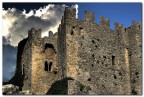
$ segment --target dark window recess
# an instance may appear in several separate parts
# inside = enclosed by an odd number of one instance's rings
[[[95,67],[93,66],[95,65],[91,64],[92,67]]]
[[[72,29],[71,34],[72,36],[74,33]]]
[[[92,43],[95,43],[94,39],[93,41],[92,39]]]
[[[98,38],[97,41],[100,41]]]
[[[51,71],[52,63],[53,62],[48,63],[46,60],[44,70],[47,71]]]
[[[112,65],[115,65],[115,56],[112,56]]]
[[[46,43],[44,47],[44,51],[45,50],[49,48],[52,48],[56,54],[56,50],[55,50],[53,45],[48,43]]]
[[[133,88],[131,92],[133,95],[137,95],[137,93]]]
[[[99,61],[96,62],[99,64]]]
[[[73,29],[75,29],[75,26],[72,26]]]
[[[82,30],[84,28],[81,27],[78,29]]]
[[[47,71],[48,71],[48,62],[46,60],[44,70]]]
[[[140,73],[136,72],[135,75],[138,75]]]
[[[104,56],[102,57],[106,59],[106,56]]]
[[[139,24],[139,29],[141,29],[141,26]]]
[[[120,71],[119,73],[120,77],[122,74]]]
[[[116,75],[114,75],[114,79],[117,79]]]
[[[57,71],[54,71],[54,74],[57,74]]]
[[[91,81],[91,78],[89,78],[88,81]]]
[[[94,58],[94,54],[92,54],[93,59]]]

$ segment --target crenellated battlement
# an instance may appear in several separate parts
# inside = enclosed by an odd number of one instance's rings
[[[66,7],[64,13],[64,20],[67,21],[76,20],[76,8],[72,8]]]
[[[36,30],[35,28],[30,28],[32,29],[28,31],[28,37],[35,38],[41,38],[41,29]]]
[[[110,20],[105,18],[102,16],[100,18],[100,26],[103,26],[110,29]]]
[[[90,22],[95,23],[95,14],[93,13],[91,13],[87,11],[85,11],[85,21],[92,23]]]
[[[115,21],[114,26],[115,31],[120,31],[124,29],[123,24],[118,24],[120,23],[116,22]]]

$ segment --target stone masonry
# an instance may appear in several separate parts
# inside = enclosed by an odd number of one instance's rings
[[[64,15],[58,28],[58,32],[54,34],[50,30],[48,37],[41,38],[41,29],[37,30],[33,28],[28,32],[28,37],[20,42],[18,46],[17,62],[17,66],[15,76],[9,82],[19,86],[23,90],[29,90],[35,94],[58,94],[81,95],[85,94],[89,95],[93,94],[98,95],[142,95],[142,25],[133,20],[131,27],[124,28],[122,24],[114,23],[116,29],[112,30],[110,28],[110,23],[109,19],[105,19],[104,17],[100,17],[100,23],[99,25],[95,23],[95,14],[87,11],[85,13],[85,20],[76,19],[76,9],[71,9],[67,7],[65,9]]]

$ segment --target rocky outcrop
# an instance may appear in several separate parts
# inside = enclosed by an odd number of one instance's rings
[[[32,93],[28,90],[24,91],[20,91],[19,87],[12,84],[6,84],[8,85],[3,85],[2,87],[2,91],[3,95],[32,95]]]
[[[3,85],[2,88],[2,93],[5,95],[18,94],[19,92],[19,87],[11,84],[6,84],[8,85]]]

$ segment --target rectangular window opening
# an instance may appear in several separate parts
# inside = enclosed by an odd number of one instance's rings
[[[112,56],[112,65],[115,65],[115,56]]]

